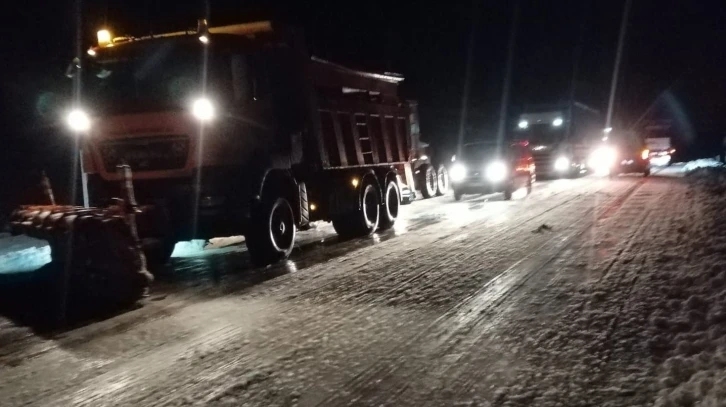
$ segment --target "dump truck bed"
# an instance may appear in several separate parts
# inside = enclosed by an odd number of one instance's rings
[[[325,169],[402,164],[408,162],[410,146],[410,110],[408,104],[399,98],[397,93],[398,85],[404,78],[398,75],[373,73],[358,71],[316,58],[311,58],[310,69],[316,99],[315,106],[317,134],[321,165]]]

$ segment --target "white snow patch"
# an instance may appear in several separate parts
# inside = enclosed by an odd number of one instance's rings
[[[18,236],[11,236],[4,233],[0,238],[0,273],[24,272],[36,270],[51,261],[50,252],[50,247],[46,241],[41,240],[22,235]]]
[[[651,316],[650,327],[652,338],[649,342],[650,349],[656,354],[665,357],[658,368],[660,389],[655,406],[710,406],[725,405],[726,399],[726,256],[726,213],[722,210],[723,194],[726,189],[726,178],[720,174],[723,165],[712,158],[689,163],[685,166],[698,175],[693,184],[697,192],[694,204],[698,206],[700,216],[689,220],[690,226],[683,226],[686,244],[676,245],[670,249],[675,253],[682,253],[681,260],[673,264],[677,272],[663,280],[666,284],[663,291],[668,300],[663,302],[656,314]],[[702,262],[692,263],[689,259],[688,252],[704,258]]]
[[[230,237],[223,237],[213,238],[208,241],[197,239],[189,241],[178,242],[175,247],[172,257],[191,257],[203,255],[206,252],[231,246],[240,244],[244,242],[244,236],[232,236]]]
[[[703,159],[699,159],[686,163],[683,167],[683,172],[690,172],[700,168],[706,168],[723,167],[723,163],[721,163],[718,159],[712,158],[705,158]]]
[[[205,250],[217,249],[229,246],[240,244],[244,241],[244,236],[233,236],[229,237],[223,237],[213,238],[209,240],[209,244],[205,248]]]
[[[205,240],[193,240],[189,241],[182,241],[177,243],[171,257],[188,257],[200,255],[204,250],[206,242]]]

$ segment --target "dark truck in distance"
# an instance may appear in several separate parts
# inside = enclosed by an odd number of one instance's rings
[[[464,144],[451,167],[450,174],[455,200],[460,200],[464,194],[503,192],[505,200],[510,200],[514,191],[525,187],[528,195],[531,191],[532,185],[535,180],[535,164],[527,142],[519,142],[509,145],[501,145],[495,142],[474,142]]]
[[[427,143],[421,140],[418,111],[418,104],[414,101],[407,101],[411,111],[410,115],[411,129],[411,165],[414,176],[415,188],[419,190],[424,199],[445,195],[449,189],[449,178],[447,165],[449,161],[442,155],[440,151],[436,151]]]
[[[515,131],[519,140],[529,141],[537,169],[538,176],[550,178],[573,177],[587,172],[587,161],[593,147],[604,135],[599,110],[576,101],[570,104],[533,106],[518,116],[515,125]]]
[[[308,55],[294,30],[267,21],[211,28],[201,21],[198,30],[135,38],[108,39],[91,49],[83,62],[85,98],[71,120],[83,134],[83,170],[87,175],[92,204],[101,205],[119,194],[118,164],[127,163],[133,171],[136,198],[143,208],[154,208],[154,216],[137,216],[147,259],[158,265],[167,262],[176,241],[243,234],[254,263],[267,265],[291,254],[297,229],[305,229],[312,221],[332,221],[335,230],[342,236],[364,236],[393,225],[398,215],[402,187],[414,183],[409,161],[410,108],[396,93],[402,76],[357,71]]]

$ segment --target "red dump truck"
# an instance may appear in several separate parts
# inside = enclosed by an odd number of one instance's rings
[[[49,205],[25,207],[15,213],[12,224],[14,232],[35,234],[53,241],[64,241],[53,233],[70,234],[87,233],[95,239],[105,239],[98,226],[120,217],[132,231],[105,235],[132,244],[136,240],[150,268],[167,262],[176,241],[243,234],[253,262],[262,266],[288,257],[294,245],[296,230],[304,229],[313,221],[330,221],[341,236],[364,236],[392,226],[398,215],[403,192],[412,190],[411,106],[397,95],[402,76],[359,71],[309,56],[294,30],[267,21],[210,28],[201,20],[198,29],[139,38],[113,38],[106,30],[99,32],[99,42],[77,66],[84,73],[82,101],[68,114],[68,123],[82,140],[83,171],[87,176],[91,209]],[[89,257],[90,246],[76,247],[89,239],[76,236],[73,251],[78,258]],[[127,191],[129,168],[133,174],[133,190]],[[134,261],[130,269],[145,268],[143,262]],[[110,255],[96,262],[108,266]],[[74,225],[86,218],[83,229]]]

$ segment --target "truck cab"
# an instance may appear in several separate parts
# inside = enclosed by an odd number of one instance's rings
[[[514,130],[518,139],[528,141],[537,167],[538,177],[545,178],[575,177],[584,174],[588,171],[587,162],[594,145],[603,137],[602,123],[599,110],[575,100],[570,103],[535,105],[530,106],[517,116],[514,125]]]
[[[517,129],[519,138],[530,142],[532,155],[540,177],[547,178],[572,177],[582,173],[587,169],[582,150],[582,146],[568,138],[566,128],[568,124],[565,119],[565,111],[552,111],[520,114],[517,121]]]

